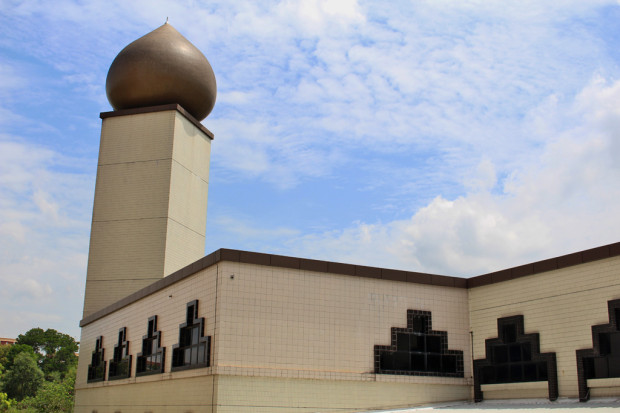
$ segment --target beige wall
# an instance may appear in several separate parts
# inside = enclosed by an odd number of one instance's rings
[[[471,389],[471,361],[467,308],[467,290],[460,289],[228,262],[221,262],[83,327],[77,382],[76,412],[123,411],[133,387],[151,392],[159,386],[168,386],[165,394],[175,394],[175,389],[184,383],[180,379],[216,377],[215,394],[219,411],[269,411],[269,403],[277,403],[286,409],[277,411],[309,411],[298,406],[313,407],[317,402],[323,411],[342,407],[365,408],[412,405],[435,401],[469,399]],[[448,330],[449,349],[464,351],[465,378],[453,378],[383,375],[374,375],[374,345],[390,345],[392,327],[406,327],[406,309],[432,311],[433,330]],[[178,342],[178,325],[184,322],[186,303],[199,298],[199,315],[206,318],[205,334],[212,336],[212,368],[170,373],[172,346]],[[133,357],[132,379],[86,384],[87,369],[97,336],[102,335],[106,362],[111,358],[120,327],[127,327],[127,337]],[[166,374],[135,378],[136,355],[140,352],[142,336],[146,334],[148,317],[158,315],[159,328],[163,333],[162,345],[166,347]],[[216,301],[216,272],[219,274]],[[170,402],[178,403],[176,395]]]
[[[471,359],[467,310],[467,290],[463,289],[366,278],[229,262],[221,264],[221,281],[219,286],[218,319],[219,331],[217,354],[218,372],[235,375],[255,374],[275,377],[320,378],[355,380],[362,374],[374,372],[374,345],[391,345],[391,327],[406,327],[406,309],[432,311],[433,329],[448,331],[449,349],[464,350],[465,377],[471,377]],[[410,382],[454,383],[454,379],[407,376]]]
[[[441,401],[470,399],[471,359],[467,310],[467,289],[452,288],[245,264],[226,262],[221,265],[221,280],[218,286],[218,324],[219,334],[217,338],[218,412],[257,412],[352,411],[384,407],[398,407]],[[374,375],[374,345],[391,345],[391,327],[406,327],[407,309],[432,311],[433,330],[447,330],[449,348],[464,351],[465,378]]]
[[[437,384],[413,384],[407,380],[399,382],[295,379],[271,377],[229,376],[217,375],[217,413],[264,413],[337,412],[367,411],[376,409],[405,407],[420,404],[458,400],[470,399],[470,386],[460,384],[449,386]]]
[[[186,383],[191,383],[190,387],[196,391],[198,395],[192,397],[207,397],[204,393],[212,389],[206,384],[211,381],[212,367],[171,373],[172,347],[179,342],[179,325],[185,322],[186,312],[186,303],[199,298],[199,317],[205,317],[205,335],[213,337],[215,328],[215,299],[217,266],[213,266],[117,311],[82,328],[82,334],[80,342],[80,355],[76,380],[76,412],[90,412],[97,409],[98,413],[122,411],[131,403],[134,391],[153,391],[152,412],[164,411],[156,407],[161,405],[163,395],[167,395],[166,404],[170,406],[179,405],[183,402]],[[132,378],[87,384],[87,372],[97,336],[103,336],[104,355],[107,365],[113,356],[114,347],[117,343],[118,330],[123,327],[127,327],[127,339],[129,343],[129,353],[133,355],[131,374]],[[162,331],[162,346],[166,348],[165,373],[140,377],[135,377],[137,354],[142,351],[142,337],[147,335],[148,317],[158,315],[158,330]],[[150,411],[145,408],[139,412]],[[192,410],[199,413],[204,410]],[[151,403],[146,398],[144,403]],[[162,385],[165,391],[161,392]]]
[[[559,393],[560,397],[577,397],[578,393],[575,349],[592,348],[591,325],[608,323],[607,300],[620,298],[620,257],[614,257],[485,286],[469,289],[470,322],[474,340],[474,359],[485,358],[484,339],[497,337],[497,318],[522,314],[524,318],[525,333],[540,333],[540,352],[556,352],[558,372]],[[485,398],[494,396],[485,393]]]
[[[204,253],[210,146],[210,138],[176,110],[166,111],[108,117],[103,120],[93,215],[85,297],[84,317],[202,257]]]
[[[213,376],[199,376],[195,377],[178,378],[174,381],[168,380],[145,381],[129,385],[108,385],[95,388],[83,389],[76,392],[74,412],[79,413],[169,413],[209,413],[214,412],[213,405]]]
[[[526,333],[539,332],[541,352],[557,352],[560,397],[577,397],[576,349],[592,347],[591,325],[608,323],[607,301],[620,297],[620,256],[481,287],[470,290],[222,261],[83,327],[77,383],[76,412],[127,412],[127,400],[133,389],[172,395],[167,404],[181,403],[185,386],[210,387],[201,394],[201,404],[210,396],[218,412],[269,412],[324,411],[343,409],[357,410],[401,406],[471,398],[470,326],[474,336],[474,358],[484,358],[484,339],[497,337],[497,318],[520,314],[524,316]],[[449,349],[464,351],[465,378],[451,378],[389,375],[374,375],[373,345],[390,345],[390,327],[406,327],[407,309],[431,311],[434,330],[447,330]],[[170,373],[172,346],[178,342],[178,325],[184,322],[186,302],[199,299],[199,315],[206,318],[206,334],[212,336],[212,367]],[[86,371],[96,337],[103,334],[107,361],[111,358],[118,330],[126,326],[131,352],[134,356],[131,379],[86,384]],[[166,374],[135,378],[135,365],[148,318],[157,314],[166,350]],[[545,386],[527,384],[485,386],[485,398],[546,396]],[[593,395],[618,395],[617,379],[593,386]],[[161,395],[155,394],[151,408],[156,411]],[[134,411],[149,411],[145,406]]]

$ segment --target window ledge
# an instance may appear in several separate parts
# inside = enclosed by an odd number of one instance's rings
[[[548,389],[548,381],[536,381],[534,382],[525,382],[507,383],[491,384],[481,385],[481,391],[486,392],[512,390],[527,390]]]
[[[587,382],[587,386],[591,388],[617,387],[620,387],[620,378],[615,378],[593,379],[588,379]]]
[[[181,371],[194,369],[205,368],[210,367],[209,362],[192,364],[187,365],[174,367],[171,368],[171,372],[176,372]]]

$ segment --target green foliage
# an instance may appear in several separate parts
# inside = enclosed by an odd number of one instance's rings
[[[71,412],[73,408],[73,388],[68,386],[65,382],[49,382],[45,381],[41,386],[34,397],[27,399],[24,407],[33,408],[38,412],[45,413],[58,413]]]
[[[41,354],[43,350],[43,343],[45,340],[45,331],[40,328],[32,328],[24,334],[20,334],[17,339],[17,344],[25,344],[31,346],[35,352]]]
[[[62,375],[60,372],[56,371],[53,371],[45,375],[45,377],[46,381],[55,382],[61,382],[63,379]]]
[[[10,344],[6,344],[4,345],[0,345],[0,366],[6,366],[8,359],[7,357],[8,353],[12,346]]]
[[[19,401],[30,396],[34,396],[42,383],[44,375],[37,365],[36,359],[26,352],[21,352],[16,356],[10,369],[6,373],[3,378],[3,389],[9,397],[14,398]]]
[[[11,402],[8,398],[8,394],[0,392],[0,412],[8,412],[11,406]]]
[[[7,359],[7,355],[11,347],[11,345],[9,344],[3,344],[5,345],[0,345],[0,364],[3,365],[6,363]]]
[[[8,413],[39,413],[35,408],[30,405],[32,399],[31,398],[27,398],[22,401],[18,402],[14,401],[12,401],[11,406],[7,412]]]
[[[46,376],[52,374],[52,372],[59,372],[63,378],[71,368],[77,365],[77,357],[75,353],[78,351],[78,344],[71,336],[59,332],[53,329],[44,330],[40,328],[33,328],[24,334],[17,337],[17,344],[28,345],[40,356],[40,365]]]
[[[72,398],[74,394],[75,382],[76,380],[77,366],[73,366],[67,373],[63,381],[64,385],[69,389],[72,396]]]
[[[76,368],[73,368],[67,372],[66,377],[61,381],[45,381],[38,390],[35,396],[26,398],[18,403],[14,403],[14,409],[7,411],[10,413],[70,413],[73,411],[74,391]]]
[[[4,365],[5,369],[7,370],[11,369],[14,363],[15,358],[20,354],[24,353],[33,359],[38,361],[39,357],[34,351],[32,347],[28,345],[22,344],[15,344],[11,345],[6,355],[6,362]]]
[[[44,330],[40,328],[33,328],[24,334],[18,336],[16,344],[0,346],[0,390],[7,393],[0,393],[0,413],[51,413],[72,412],[73,408],[74,389],[77,360],[78,343],[70,336],[52,329]]]

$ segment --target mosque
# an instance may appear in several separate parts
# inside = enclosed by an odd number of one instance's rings
[[[466,279],[408,271],[226,249],[204,256],[210,150],[214,135],[201,123],[216,103],[216,78],[205,56],[168,23],[125,47],[111,63],[105,89],[114,111],[101,113],[102,127],[94,203],[74,410],[81,413],[234,412],[349,412],[451,401],[517,398],[578,398],[586,403],[590,398],[620,395],[620,242]]]

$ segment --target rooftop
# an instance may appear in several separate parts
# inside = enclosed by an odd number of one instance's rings
[[[423,284],[457,288],[473,288],[572,266],[616,256],[620,256],[620,242],[590,249],[494,272],[470,278],[464,278],[399,270],[293,257],[229,249],[220,249],[128,296],[82,319],[79,326],[83,327],[138,300],[163,289],[183,279],[220,262],[226,261],[318,272]]]

